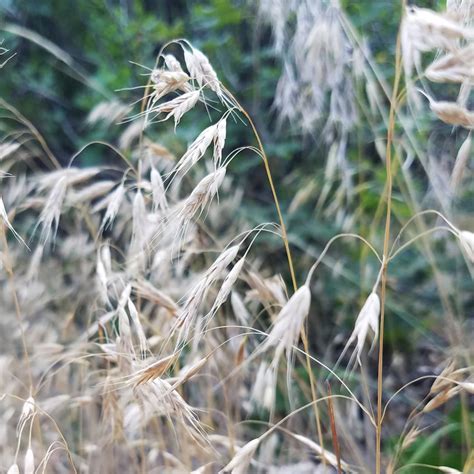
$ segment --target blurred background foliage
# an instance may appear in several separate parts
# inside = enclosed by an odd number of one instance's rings
[[[273,104],[277,83],[281,73],[281,62],[274,52],[270,28],[257,17],[257,3],[246,0],[73,0],[0,0],[3,44],[16,54],[1,73],[0,95],[36,125],[62,163],[66,164],[75,152],[92,140],[116,141],[124,126],[119,124],[115,129],[86,125],[86,116],[97,103],[116,97],[127,104],[140,98],[140,91],[117,91],[144,84],[146,71],[137,64],[153,68],[155,57],[164,43],[177,38],[186,38],[207,55],[224,84],[236,95],[254,119],[269,156],[284,209],[288,211],[298,191],[304,187],[308,189],[304,204],[285,214],[296,256],[299,281],[303,281],[309,264],[333,235],[343,230],[340,222],[317,209],[318,193],[323,185],[327,149],[317,129],[310,135],[304,135],[286,123],[280,125]],[[387,322],[387,361],[399,361],[397,379],[407,381],[421,374],[420,367],[433,366],[441,361],[435,349],[443,345],[443,334],[439,329],[443,314],[430,266],[415,248],[405,253],[391,271],[391,287],[396,289],[388,301],[391,316]],[[333,341],[327,350],[337,351],[341,324],[351,327],[355,301],[362,300],[370,288],[360,288],[369,255],[359,246],[338,244],[336,253],[328,258],[328,268],[322,269],[317,281],[314,314],[318,321],[311,338],[315,353],[321,353],[321,341]],[[353,215],[353,231],[366,235],[383,221],[374,221],[385,181],[385,172],[368,127],[361,123],[351,139],[348,151],[350,161],[357,164],[361,189],[355,202],[346,204]],[[355,26],[368,40],[372,54],[388,84],[392,82],[396,33],[400,19],[400,8],[393,1],[343,0],[342,4]],[[233,181],[246,190],[240,217],[253,224],[275,220],[274,209],[264,173],[256,157],[233,161]],[[441,451],[429,436],[421,437],[408,455],[427,464],[446,464],[460,468],[461,420],[459,405],[455,405],[450,414],[450,449]],[[168,147],[178,156],[205,125],[202,113],[184,121],[176,136],[171,128],[158,127],[156,140]],[[37,44],[14,33],[11,24],[26,28],[57,45],[73,64],[72,68]],[[279,242],[271,241],[261,247],[261,259],[276,271],[286,272]],[[102,147],[90,147],[75,163],[88,166],[112,161],[115,157]],[[228,135],[228,149],[248,144],[251,134],[240,124],[234,124]],[[412,209],[396,190],[394,197],[395,219],[402,220],[411,215]],[[418,5],[439,10],[444,1],[417,1]],[[462,261],[442,263],[443,271],[459,271]],[[419,117],[421,131],[425,120],[427,133],[434,123],[426,117]],[[473,215],[472,193],[462,206]],[[461,278],[459,292],[472,283]],[[422,193],[426,183],[420,180],[414,186]],[[374,232],[376,246],[382,234]],[[404,358],[396,350],[401,344]]]

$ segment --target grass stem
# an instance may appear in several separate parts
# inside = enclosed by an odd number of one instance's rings
[[[381,445],[383,413],[382,399],[383,391],[383,361],[384,339],[385,308],[387,279],[387,273],[389,260],[391,219],[391,211],[393,184],[392,155],[392,146],[394,135],[398,93],[400,84],[402,68],[401,57],[401,33],[400,28],[397,37],[395,67],[395,74],[394,83],[390,105],[389,121],[387,133],[386,156],[386,172],[387,176],[386,199],[387,205],[384,238],[381,286],[381,308],[379,328],[379,343],[378,360],[377,383],[377,407],[376,430],[376,474],[381,474]],[[402,16],[405,9],[405,0],[402,0]]]

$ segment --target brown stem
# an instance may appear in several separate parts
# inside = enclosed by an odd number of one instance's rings
[[[327,385],[328,399],[327,398],[331,430],[333,443],[334,453],[336,457],[337,461],[337,468],[338,474],[342,474],[342,469],[340,457],[340,448],[337,433],[334,412],[332,398],[332,393],[330,385],[328,381]]]

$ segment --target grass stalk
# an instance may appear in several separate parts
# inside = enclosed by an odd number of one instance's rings
[[[235,102],[238,106],[241,112],[247,119],[251,127],[257,142],[258,146],[264,165],[269,185],[271,190],[279,220],[281,231],[281,235],[284,245],[287,257],[290,274],[294,292],[298,287],[296,279],[292,257],[286,228],[273,179],[269,162],[260,137],[255,125],[249,114],[233,95],[227,89],[226,92]],[[317,382],[311,366],[311,361],[309,355],[309,343],[304,326],[301,332],[301,337],[306,357],[306,367],[310,383],[312,398],[314,402],[317,399]],[[319,443],[324,453],[324,441],[322,431],[319,409],[318,405],[314,403],[313,407]],[[325,458],[323,454],[323,462],[326,464]]]
[[[270,167],[269,161],[262,143],[260,136],[252,119],[248,112],[245,109],[227,89],[226,92],[235,102],[238,106],[241,113],[245,116],[251,127],[257,142],[259,151],[260,151],[269,185],[271,190],[278,217],[281,231],[281,235],[284,245],[287,257],[290,274],[294,291],[298,288],[294,268],[286,227],[283,217]]]
[[[378,359],[377,382],[377,407],[376,430],[376,474],[381,474],[381,445],[383,413],[382,399],[383,393],[383,360],[384,338],[385,307],[387,284],[387,273],[389,260],[391,219],[391,211],[393,184],[392,155],[392,146],[394,135],[398,93],[400,84],[402,70],[401,55],[401,33],[399,27],[396,46],[395,73],[394,82],[390,104],[389,122],[387,133],[386,156],[386,172],[387,176],[386,201],[386,216],[384,236],[382,272],[381,283],[381,308],[379,328],[379,344]],[[402,0],[402,15],[405,8],[405,0]]]
[[[327,403],[328,401],[328,409],[330,421],[331,431],[333,443],[333,447],[334,451],[337,461],[337,470],[338,474],[342,474],[341,460],[340,455],[340,448],[337,434],[336,423],[334,413],[332,398],[332,393],[330,385],[328,381],[327,386],[328,398]]]

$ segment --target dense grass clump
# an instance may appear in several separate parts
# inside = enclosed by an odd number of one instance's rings
[[[296,172],[281,182],[274,177],[273,162],[252,115],[219,77],[207,56],[184,38],[164,44],[151,67],[134,65],[146,80],[94,106],[87,119],[88,126],[121,127],[115,140],[89,142],[67,159],[54,153],[35,125],[5,99],[1,99],[3,136],[0,145],[0,290],[2,312],[0,338],[0,471],[10,473],[82,472],[86,473],[341,472],[470,472],[474,467],[471,412],[474,387],[472,359],[472,275],[474,259],[472,212],[460,203],[472,196],[472,131],[474,123],[470,94],[474,78],[473,12],[471,2],[449,2],[443,13],[405,5],[395,47],[393,85],[386,84],[368,47],[337,2],[272,2],[260,1],[260,15],[272,25],[276,51],[284,64],[274,99],[281,123],[289,123],[300,137],[316,131],[327,156],[315,180]],[[257,222],[241,210],[249,196],[239,173],[251,159],[259,163],[270,204],[262,204],[270,222]],[[300,208],[312,204],[316,220],[327,219],[339,230],[316,247],[292,229]],[[184,123],[200,124],[183,151],[164,146],[159,136],[179,136]],[[81,157],[92,148],[105,149],[108,163],[79,167]],[[67,63],[62,51],[25,29],[16,30]],[[363,148],[353,143],[366,134],[377,157],[370,162],[361,158]],[[457,152],[437,155],[432,145],[441,135],[444,149]],[[288,206],[280,206],[281,189],[293,196]],[[418,340],[406,336],[409,331],[420,332]],[[440,442],[436,456],[427,454]]]

